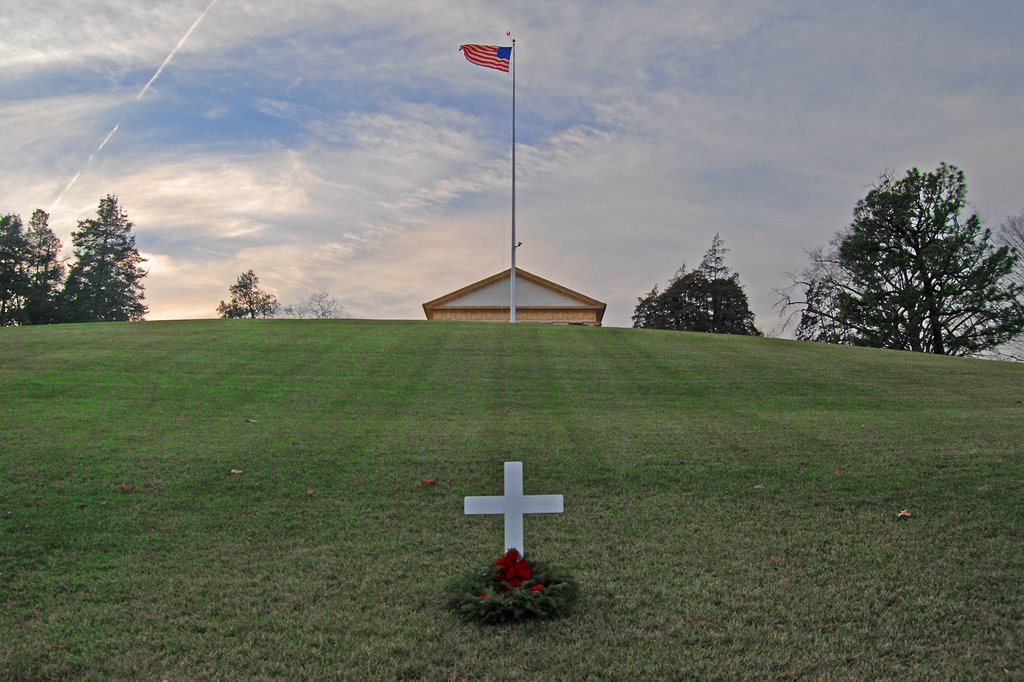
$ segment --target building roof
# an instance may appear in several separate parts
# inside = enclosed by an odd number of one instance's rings
[[[517,309],[541,308],[546,309],[593,309],[600,324],[607,304],[516,267]],[[423,304],[423,308],[429,319],[431,310],[467,308],[509,308],[511,268],[498,273]]]

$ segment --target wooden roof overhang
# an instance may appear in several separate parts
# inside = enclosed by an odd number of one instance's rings
[[[566,311],[591,310],[595,312],[598,325],[602,322],[607,304],[546,279],[517,267],[516,272],[517,279],[522,279],[579,302],[579,305],[561,306],[543,305],[539,306],[517,305],[517,310],[527,310]],[[503,271],[422,304],[427,319],[433,319],[433,311],[441,309],[457,309],[461,308],[479,310],[509,311],[509,306],[483,306],[477,305],[467,306],[447,305],[452,302],[510,277],[512,268]]]

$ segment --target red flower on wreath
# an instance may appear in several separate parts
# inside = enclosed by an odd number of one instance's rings
[[[532,592],[537,592],[544,588],[542,584],[538,584],[533,586],[530,590]]]
[[[524,582],[532,577],[532,567],[526,560],[522,558],[517,549],[513,548],[506,553],[506,554],[494,564],[502,569],[496,574],[496,580],[500,582],[506,582],[513,588],[520,588]]]

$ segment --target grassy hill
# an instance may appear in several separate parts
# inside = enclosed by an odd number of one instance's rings
[[[0,329],[0,679],[168,679],[484,679],[717,677],[1018,678],[1024,675],[1024,366],[775,340],[633,330],[415,322],[195,321]],[[499,494],[504,460],[523,460],[526,494],[564,494],[565,514],[526,518],[526,551],[571,570],[582,585],[582,602],[570,619],[508,628],[484,628],[460,622],[442,606],[442,591],[451,576],[498,556],[503,548],[500,518],[462,515],[462,496]]]

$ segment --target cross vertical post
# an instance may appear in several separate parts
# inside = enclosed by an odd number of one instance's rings
[[[504,516],[505,550],[517,549],[521,556],[524,552],[523,535],[523,518],[525,514],[542,513],[562,513],[564,508],[562,495],[523,495],[522,462],[505,462],[504,467],[504,494],[500,496],[468,496],[464,498],[464,513],[468,515],[487,514],[499,514]]]

